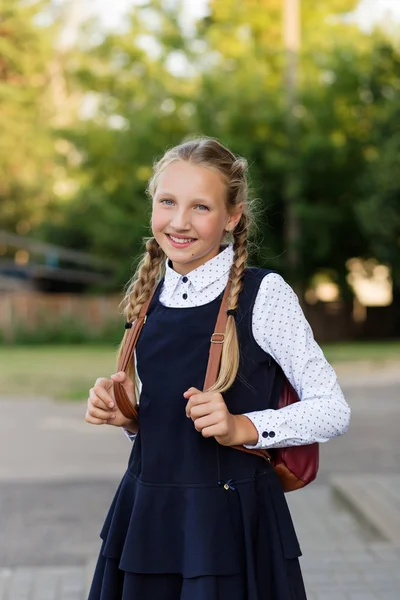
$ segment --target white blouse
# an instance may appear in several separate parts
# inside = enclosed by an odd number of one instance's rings
[[[277,362],[296,391],[301,401],[279,410],[268,409],[244,414],[252,421],[258,432],[258,443],[247,448],[272,448],[325,442],[348,431],[350,408],[345,399],[338,383],[335,371],[326,360],[322,351],[314,339],[312,331],[299,304],[296,294],[280,275],[270,272],[262,281],[255,301],[252,318],[253,335],[259,346]],[[223,291],[227,283],[230,269],[233,259],[233,247],[229,245],[215,257],[184,276],[174,271],[167,260],[165,278],[159,301],[168,308],[195,307],[211,302]],[[132,440],[136,436],[128,434]]]

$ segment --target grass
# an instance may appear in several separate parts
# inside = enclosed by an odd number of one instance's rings
[[[0,347],[0,388],[2,397],[17,396],[22,398],[26,396],[49,397],[58,400],[85,400],[88,396],[88,391],[93,385],[97,377],[108,376],[116,371],[116,348],[110,345],[46,346],[22,346]]]
[[[400,360],[400,340],[391,340],[389,341],[346,342],[323,344],[322,348],[327,359],[333,363],[337,362],[368,361],[373,361]]]
[[[41,346],[0,346],[0,384],[1,396],[22,398],[26,396],[49,397],[57,400],[80,401],[86,400],[89,388],[93,385],[96,378],[102,376],[108,377],[116,370],[116,348],[111,345],[83,345],[59,346],[45,345]],[[369,361],[400,360],[400,341],[386,342],[353,342],[326,344],[322,346],[326,357],[331,363],[347,362],[364,360]]]

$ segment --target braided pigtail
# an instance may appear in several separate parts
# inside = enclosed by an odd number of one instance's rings
[[[233,233],[233,240],[234,258],[230,273],[231,286],[230,293],[228,300],[228,308],[231,310],[236,310],[238,306],[240,293],[243,287],[243,277],[247,262],[248,253],[247,248],[249,221],[247,214],[243,213]],[[236,377],[239,367],[239,345],[234,314],[228,316],[221,359],[221,364],[218,378],[211,390],[222,393],[231,387]]]
[[[146,251],[139,265],[135,275],[129,285],[124,299],[122,303],[124,306],[124,312],[127,322],[133,322],[138,316],[143,305],[149,298],[162,276],[163,265],[166,258],[166,255],[154,238],[149,238],[146,243]],[[134,403],[136,402],[137,396],[137,382],[135,366],[132,361],[127,370],[129,376],[131,376],[134,382]],[[123,350],[128,336],[126,331],[118,351],[118,362]]]

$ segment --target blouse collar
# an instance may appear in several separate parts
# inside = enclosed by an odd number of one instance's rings
[[[193,286],[196,292],[200,292],[208,286],[214,283],[229,272],[233,261],[234,252],[232,244],[230,244],[217,255],[205,263],[188,273],[184,276],[174,271],[171,265],[171,261],[167,258],[166,265],[166,269],[164,281],[164,286],[168,296],[172,296],[179,282],[185,277]]]

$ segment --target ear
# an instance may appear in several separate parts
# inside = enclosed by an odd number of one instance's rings
[[[228,219],[225,226],[225,231],[227,232],[231,232],[234,230],[238,223],[242,215],[243,211],[243,206],[244,205],[240,204],[235,209],[233,213],[229,215]]]

